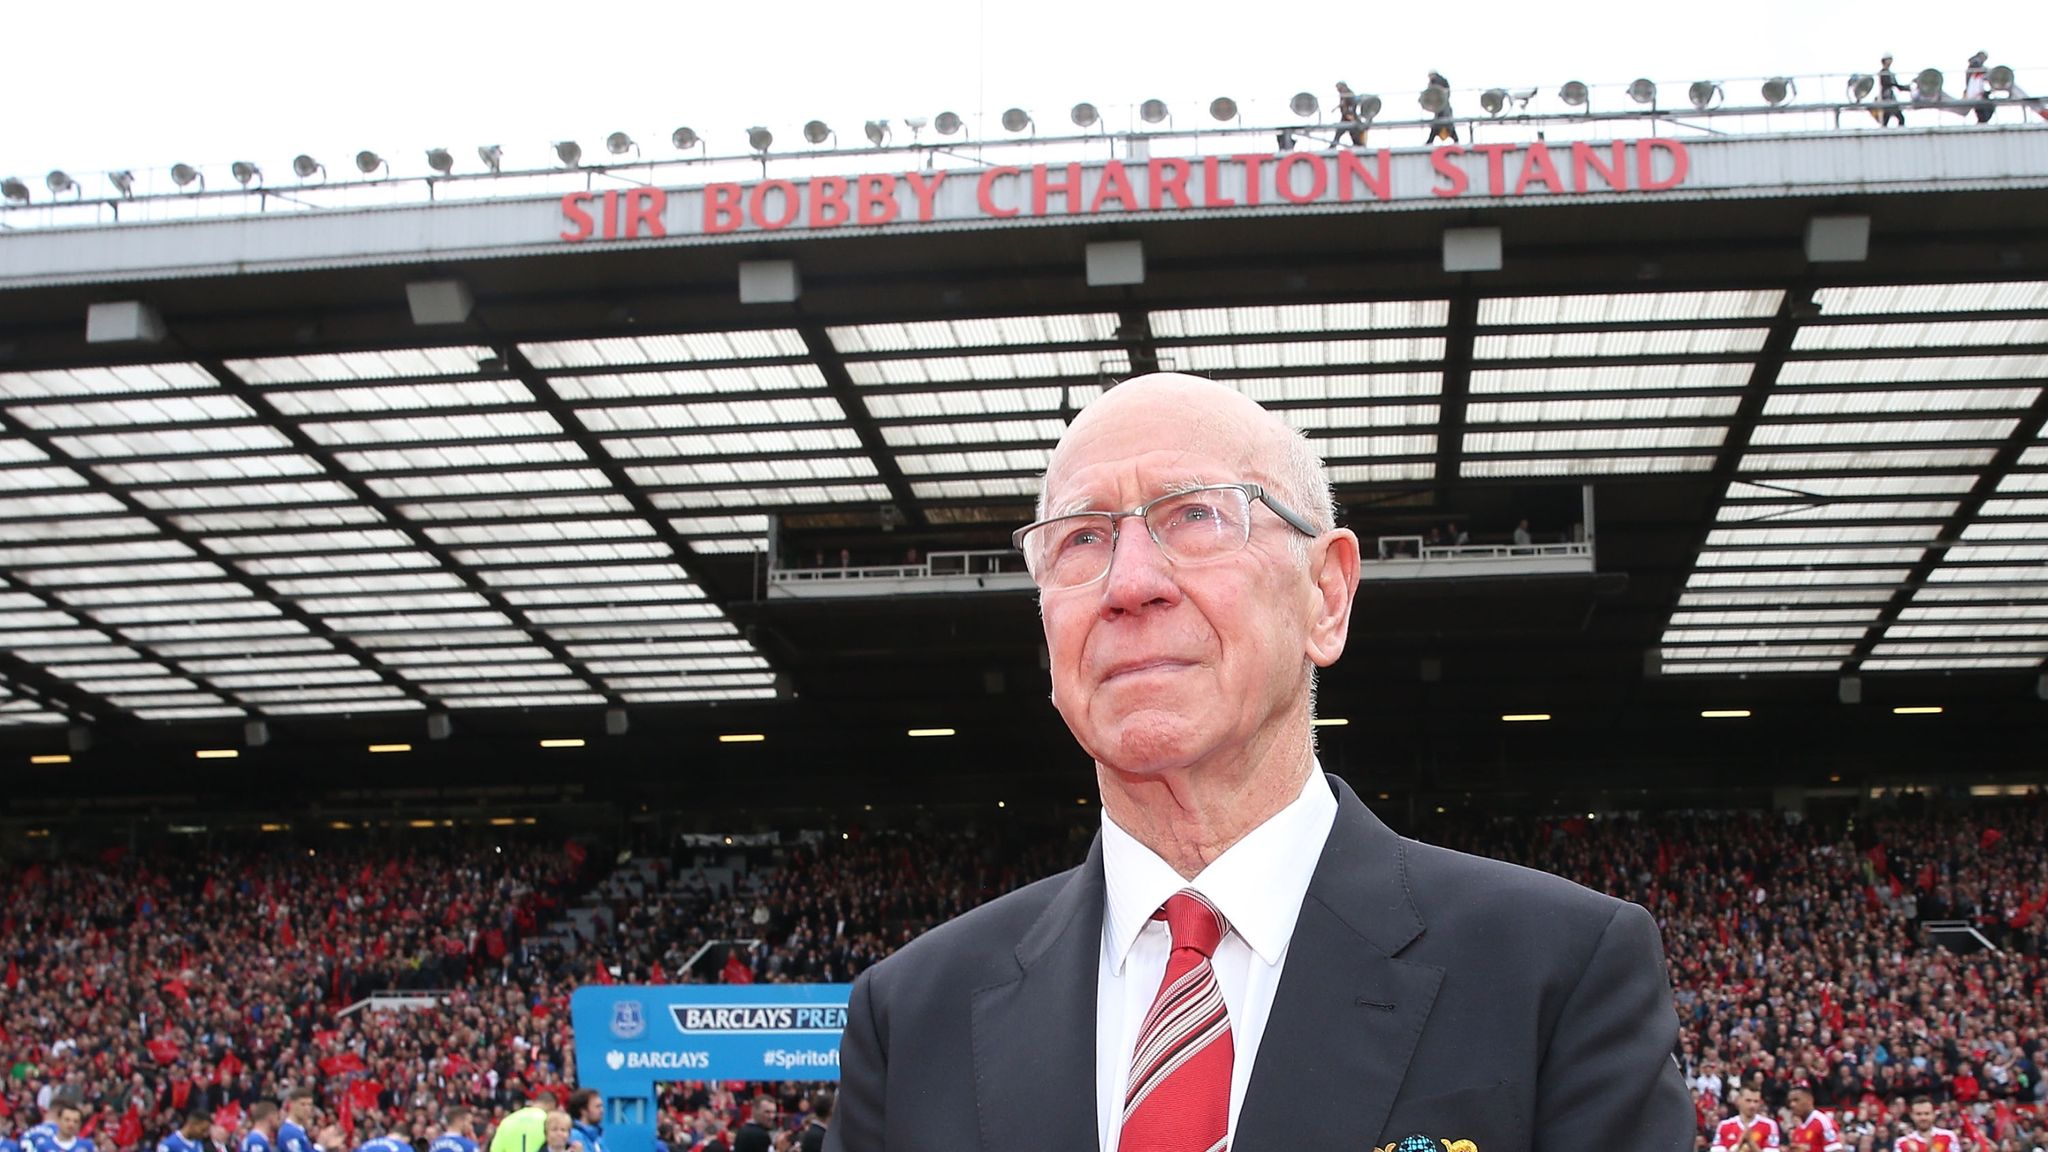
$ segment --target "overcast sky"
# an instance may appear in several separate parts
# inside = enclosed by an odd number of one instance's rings
[[[1279,113],[1290,93],[1307,88],[1326,100],[1335,79],[1386,96],[1390,115],[1409,116],[1427,69],[1439,68],[1461,89],[1539,84],[1548,93],[1568,79],[1621,84],[1640,74],[1665,82],[1872,71],[1881,52],[1894,51],[1902,74],[1939,66],[1959,89],[1964,58],[1981,47],[2038,93],[2048,89],[2048,6],[2037,0],[1955,7],[1922,0],[1711,0],[1697,5],[1612,1],[1257,4],[1219,0],[1026,4],[960,0],[886,0],[880,3],[657,3],[623,0],[538,5],[421,0],[326,3],[130,0],[16,2],[0,26],[0,73],[8,93],[0,120],[0,174],[38,180],[51,167],[82,173],[249,159],[280,173],[301,150],[335,163],[365,147],[392,157],[400,174],[424,172],[423,149],[448,145],[469,169],[478,143],[503,143],[508,168],[549,163],[549,142],[572,137],[594,154],[606,132],[624,129],[663,156],[673,127],[692,125],[723,155],[744,151],[743,129],[759,122],[793,143],[804,120],[822,117],[858,145],[862,120],[956,111],[969,118],[1021,105],[1065,131],[1067,107],[1079,99],[1119,107],[1158,95],[1187,123],[1217,94]]]

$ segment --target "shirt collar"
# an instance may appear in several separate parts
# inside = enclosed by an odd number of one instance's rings
[[[1103,942],[1114,960],[1114,971],[1121,975],[1133,947],[1153,915],[1175,892],[1191,887],[1215,904],[1235,931],[1264,963],[1275,966],[1283,955],[1336,814],[1337,802],[1318,761],[1313,764],[1299,796],[1224,852],[1191,881],[1183,878],[1163,859],[1104,814],[1102,831],[1106,892]]]

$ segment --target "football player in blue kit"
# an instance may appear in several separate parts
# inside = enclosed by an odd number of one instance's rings
[[[248,1111],[249,1131],[240,1143],[239,1152],[276,1152],[281,1117],[277,1104],[267,1100],[254,1103]]]
[[[211,1122],[210,1118],[205,1112],[193,1111],[185,1115],[180,1129],[165,1136],[156,1147],[156,1152],[209,1152],[205,1141]]]
[[[443,1115],[442,1134],[431,1143],[427,1152],[478,1152],[478,1146],[474,1136],[472,1111],[466,1107],[456,1106],[446,1110]]]

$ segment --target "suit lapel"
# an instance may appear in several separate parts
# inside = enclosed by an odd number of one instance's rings
[[[1085,862],[1016,948],[1017,977],[975,992],[971,1023],[982,1150],[989,1152],[1010,1148],[1090,1150],[1099,1148],[1096,1109],[1096,1000],[1105,887],[1099,835]]]
[[[1399,959],[1397,954],[1425,928],[1408,894],[1403,842],[1368,810],[1345,783],[1332,777],[1340,808],[1304,901],[1232,1143],[1251,1152],[1280,1148],[1356,1146],[1378,1135],[1388,1118],[1441,982],[1442,968]]]

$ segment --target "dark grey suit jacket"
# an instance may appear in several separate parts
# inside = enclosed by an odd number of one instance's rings
[[[1656,927],[1645,910],[1548,875],[1399,838],[1342,782],[1332,778],[1340,808],[1301,909],[1232,1144],[1239,1152],[1369,1152],[1412,1135],[1429,1136],[1433,1152],[1470,1140],[1476,1152],[1675,1152],[1692,1147],[1696,1117],[1672,1055],[1678,1027]],[[1105,894],[1100,839],[1081,867],[1016,891],[925,934],[856,980],[842,1046],[841,1083],[826,1152],[1066,1152],[1096,1148],[1096,990]]]

